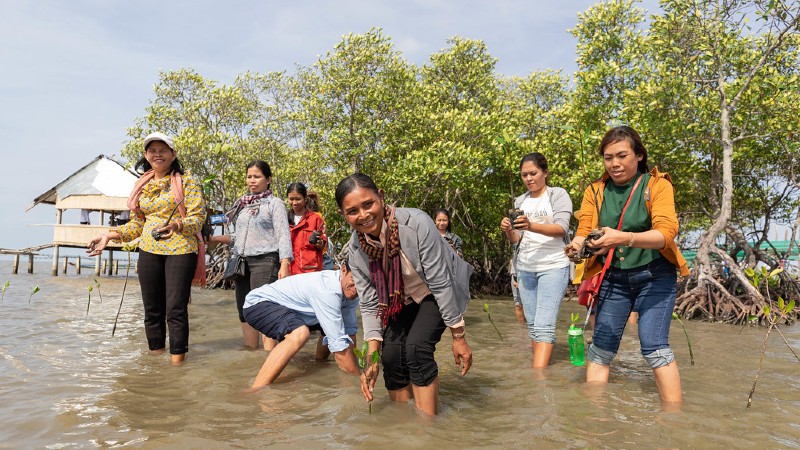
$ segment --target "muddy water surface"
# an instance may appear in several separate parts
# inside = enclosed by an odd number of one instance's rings
[[[139,288],[134,278],[129,285],[115,337],[110,336],[124,277],[99,278],[102,304],[95,288],[87,318],[87,288],[93,276],[10,275],[10,262],[0,261],[0,284],[10,281],[0,312],[0,448],[298,448],[372,448],[387,446],[404,448],[800,448],[800,391],[796,382],[799,365],[777,335],[771,340],[752,409],[745,411],[765,329],[687,322],[697,365],[691,367],[685,337],[677,323],[673,323],[671,341],[681,367],[685,402],[680,412],[662,411],[651,373],[639,353],[635,330],[627,331],[608,387],[592,390],[583,383],[584,369],[570,366],[565,343],[569,313],[580,310],[573,300],[562,305],[554,364],[543,376],[532,373],[530,346],[525,330],[515,323],[512,303],[507,297],[472,301],[467,315],[468,338],[476,359],[472,371],[462,379],[452,360],[447,336],[438,350],[441,386],[440,415],[430,420],[418,416],[412,406],[390,403],[380,380],[372,415],[359,392],[356,378],[340,372],[333,363],[314,362],[312,342],[292,362],[278,383],[256,394],[243,394],[265,358],[265,353],[243,350],[232,291],[195,290],[191,311],[190,355],[182,368],[169,365],[168,356],[148,356],[144,338]],[[800,353],[800,327],[782,329],[792,346]],[[501,341],[482,309],[483,301],[490,304],[493,319],[504,335]],[[37,271],[46,272],[48,261],[37,261]],[[41,290],[28,302],[29,294],[37,284]]]

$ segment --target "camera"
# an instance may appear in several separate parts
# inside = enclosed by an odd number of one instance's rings
[[[509,209],[508,212],[508,217],[512,228],[515,228],[515,222],[517,218],[525,214],[521,209],[517,209],[515,208],[513,209]]]
[[[587,235],[584,241],[579,250],[577,257],[581,259],[589,258],[595,254],[599,249],[590,246],[593,240],[601,238],[604,234],[603,229],[594,229]]]
[[[165,234],[166,236],[167,232],[159,232],[158,229],[153,229],[151,232],[151,237],[152,235],[153,239],[157,241],[162,239]]]
[[[310,244],[315,245],[317,245],[320,240],[320,234],[317,230],[313,231],[308,240]]]

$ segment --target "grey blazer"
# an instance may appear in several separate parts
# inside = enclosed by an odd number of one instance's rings
[[[402,250],[413,266],[436,300],[446,326],[456,325],[462,320],[470,297],[469,290],[469,281],[474,269],[460,257],[442,237],[431,218],[423,211],[412,208],[396,208],[395,216],[398,220],[400,241]],[[364,339],[382,339],[382,322],[378,315],[379,307],[378,296],[369,274],[369,258],[360,246],[357,235],[354,231],[349,242],[349,262],[359,296],[364,334]]]

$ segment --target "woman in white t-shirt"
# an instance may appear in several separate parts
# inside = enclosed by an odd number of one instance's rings
[[[555,341],[555,326],[560,304],[565,294],[569,278],[569,261],[564,254],[563,247],[567,241],[569,222],[572,212],[572,203],[565,189],[547,186],[548,166],[546,158],[539,152],[524,155],[520,164],[520,176],[529,191],[515,199],[515,207],[525,212],[512,223],[507,216],[502,219],[500,227],[511,242],[520,246],[514,261],[521,299],[533,349],[533,369],[544,368],[549,365]]]

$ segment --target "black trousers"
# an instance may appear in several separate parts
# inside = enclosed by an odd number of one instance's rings
[[[437,303],[432,295],[428,295],[420,304],[412,303],[404,306],[398,315],[384,330],[382,362],[384,367],[384,381],[388,390],[396,390],[404,388],[410,383],[419,386],[429,386],[438,375],[438,367],[434,358],[435,348],[446,328]]]
[[[138,274],[144,308],[144,323],[149,349],[154,350],[164,349],[168,329],[170,350],[170,354],[185,354],[188,350],[189,329],[188,310],[192,278],[195,272],[197,261],[197,254],[161,255],[140,251]]]
[[[279,256],[276,251],[271,253],[255,256],[249,256],[245,258],[246,264],[245,276],[235,281],[235,292],[240,322],[245,323],[246,321],[243,314],[243,306],[247,295],[250,291],[266,284],[270,284],[277,280],[278,272],[280,268]]]

